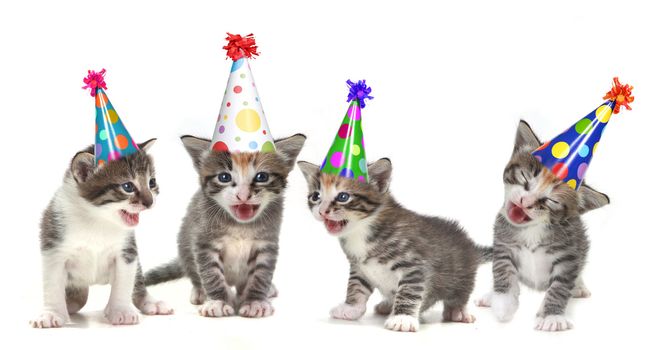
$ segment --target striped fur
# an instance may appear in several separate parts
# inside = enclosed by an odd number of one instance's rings
[[[309,188],[308,205],[314,217],[325,222],[331,234],[336,235],[350,263],[350,271],[345,302],[331,311],[332,317],[344,319],[356,319],[362,316],[369,297],[376,288],[385,298],[376,308],[377,313],[389,315],[385,325],[389,329],[403,331],[416,331],[419,326],[419,315],[439,301],[444,301],[444,319],[450,321],[473,322],[474,318],[468,314],[465,307],[473,288],[476,271],[480,262],[491,260],[491,248],[477,246],[458,223],[441,218],[419,215],[401,206],[388,191],[392,166],[388,159],[382,159],[368,166],[370,183],[364,183],[354,180],[327,174],[320,174],[318,165],[299,161],[300,167],[308,183]],[[336,232],[334,222],[328,227],[328,220],[335,222],[346,222],[341,231]],[[343,202],[340,193],[349,193],[349,200]]]
[[[233,315],[237,306],[239,315],[249,317],[270,316],[274,311],[268,299],[276,295],[272,280],[277,260],[279,232],[282,219],[284,189],[287,185],[287,177],[305,140],[305,136],[299,134],[275,142],[277,151],[270,153],[229,153],[210,151],[210,141],[190,136],[181,137],[199,175],[200,189],[193,197],[181,227],[178,238],[179,257],[173,261],[146,273],[146,284],[151,285],[187,276],[193,284],[191,302],[197,305],[202,304],[199,310],[201,315],[215,317]],[[259,206],[251,219],[241,219],[233,209],[239,202]],[[268,181],[257,181],[257,173],[268,173]],[[218,176],[223,173],[231,174],[231,181],[223,182]],[[232,288],[236,291],[238,302],[234,304]]]

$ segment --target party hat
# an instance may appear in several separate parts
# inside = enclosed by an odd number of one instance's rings
[[[320,168],[320,172],[356,179],[362,182],[368,182],[367,162],[365,151],[361,121],[361,109],[365,107],[365,99],[373,99],[373,96],[369,96],[372,90],[365,84],[365,80],[359,80],[357,83],[347,80],[349,91],[347,102],[350,102],[349,107],[327,155]]]
[[[541,146],[532,153],[543,165],[549,169],[559,178],[565,182],[573,189],[579,189],[585,176],[586,172],[600,141],[601,137],[612,114],[618,114],[622,106],[631,111],[629,104],[635,99],[631,94],[633,87],[627,84],[623,86],[616,76],[613,80],[613,87],[602,99],[608,100],[564,132]]]
[[[248,59],[259,54],[252,33],[244,37],[228,33],[228,44],[222,48],[227,49],[227,56],[233,60],[228,82],[212,139],[212,149],[216,151],[229,152],[273,152],[275,148],[274,141],[269,129],[254,81]]]
[[[137,152],[139,148],[120,119],[118,114],[112,105],[105,92],[106,86],[104,79],[106,69],[96,72],[88,69],[88,75],[83,80],[86,85],[81,88],[86,89],[90,88],[90,96],[95,97],[96,113],[95,140],[95,162],[99,166],[103,165],[109,161],[113,161]]]

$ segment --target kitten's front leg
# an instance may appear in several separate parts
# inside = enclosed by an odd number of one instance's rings
[[[519,291],[518,272],[515,266],[511,249],[503,245],[495,244],[494,249],[493,276],[493,293],[488,294],[484,299],[490,299],[479,302],[479,306],[491,306],[494,314],[500,322],[507,322],[512,319],[519,306]]]
[[[333,318],[347,320],[356,320],[366,313],[366,305],[369,298],[373,291],[373,287],[371,285],[360,271],[352,262],[350,265],[350,276],[348,282],[345,302],[333,308],[330,313]]]
[[[196,244],[195,255],[195,260],[203,287],[208,298],[199,309],[200,315],[208,317],[216,317],[229,316],[235,313],[234,308],[228,302],[228,294],[223,265],[220,259],[220,251],[213,248],[210,244],[204,243]]]
[[[399,281],[397,291],[394,298],[393,308],[391,314],[385,322],[385,328],[395,331],[416,332],[419,328],[419,316],[425,293],[426,272],[422,266],[415,265],[402,270],[402,276]]]
[[[41,315],[30,321],[30,325],[35,328],[56,328],[61,327],[70,320],[67,312],[65,288],[66,288],[67,274],[65,268],[65,262],[58,259],[55,255],[46,253],[42,256],[43,286],[43,298],[44,306]]]
[[[111,324],[116,325],[133,325],[139,323],[140,317],[136,309],[132,304],[132,297],[134,288],[138,262],[135,256],[131,257],[124,254],[121,254],[116,257],[113,265],[111,269],[111,291],[108,303],[105,309],[105,315]]]
[[[274,310],[269,300],[269,295],[272,285],[272,280],[278,253],[278,245],[272,241],[256,246],[251,253],[247,262],[249,269],[246,284],[240,297],[240,301],[239,314],[244,317],[264,317],[271,316]]]
[[[550,280],[550,285],[546,292],[542,305],[536,316],[536,320],[535,329],[545,331],[564,331],[572,328],[574,326],[565,318],[565,311],[568,301],[572,295],[572,291],[579,274],[580,265],[577,262],[578,259],[564,259],[563,257],[556,260],[560,263],[553,264]]]

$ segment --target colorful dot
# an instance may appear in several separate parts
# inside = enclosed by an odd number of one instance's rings
[[[557,163],[553,166],[552,171],[558,178],[562,180],[566,178],[568,174],[568,170],[567,166],[563,163]]]
[[[220,134],[224,133],[225,129],[225,126],[221,125],[219,128],[219,133],[222,133]]]
[[[108,103],[106,102],[108,101],[106,96],[105,93],[101,92],[96,94],[96,98],[95,101],[96,107],[100,108]]]
[[[115,141],[116,148],[117,147],[122,150],[126,149],[128,146],[128,140],[125,135],[120,134],[116,136],[114,141]]]
[[[343,168],[339,174],[341,176],[350,178],[354,178],[354,174],[351,169],[347,168]]]
[[[237,137],[236,136],[234,140],[238,142],[242,139],[238,136]]]
[[[242,109],[237,115],[235,119],[236,124],[242,131],[249,132],[255,132],[260,128],[261,124],[260,118],[258,114],[255,110],[251,109]]]
[[[108,159],[111,160],[115,160],[120,159],[121,155],[118,151],[111,151],[110,153],[109,151]]]
[[[228,107],[232,106],[231,105],[231,102],[227,102],[226,105]]]
[[[262,145],[261,150],[261,152],[267,153],[272,152],[275,150],[275,147],[272,141],[267,141]]]
[[[606,105],[602,105],[596,109],[595,113],[598,120],[603,123],[607,123],[610,119],[612,112],[612,110],[610,106]]]
[[[245,73],[241,73],[240,76],[242,79],[246,77]]]
[[[242,91],[242,87],[238,85],[233,87],[233,92],[236,93],[241,93]]]
[[[590,148],[585,144],[583,144],[580,148],[578,152],[578,153],[581,157],[585,157],[589,154],[590,150]]]
[[[570,148],[568,144],[569,143],[564,142],[560,141],[562,142],[557,142],[552,148],[552,154],[555,158],[559,159],[563,159],[564,158],[568,155]]]
[[[119,117],[117,113],[114,109],[109,109],[108,112],[108,118],[112,124],[116,124],[119,119]]]
[[[247,106],[248,104],[247,100],[246,102],[245,100],[243,103],[244,106]]]
[[[344,156],[342,152],[334,152],[330,160],[332,166],[336,168],[340,168],[344,163]]]
[[[351,149],[352,155],[357,156],[360,154],[361,150],[360,146],[355,144],[353,145],[352,146],[352,151]]]
[[[580,134],[588,134],[593,128],[592,122],[589,118],[585,118],[581,120],[575,125],[575,131]]]
[[[536,155],[535,158],[540,162],[542,162],[542,157],[538,155]]]
[[[262,130],[263,135],[266,135],[267,134],[266,130]]]
[[[359,120],[361,119],[361,115],[360,108],[358,105],[352,104],[349,108],[347,114],[348,117],[353,120]]]
[[[358,164],[359,168],[362,173],[367,173],[367,167],[366,160],[367,159],[363,158],[359,160]]]
[[[105,164],[104,160],[100,159],[99,158],[98,163],[97,161],[98,166],[103,166]]]
[[[568,186],[569,186],[573,189],[576,189],[577,185],[577,183],[575,179],[572,179],[566,182]]]
[[[350,128],[349,124],[342,124],[338,132],[338,136],[343,139],[347,138],[347,137],[351,132],[351,126]]]
[[[100,140],[104,141],[107,140],[108,136],[107,130],[105,129],[104,129],[99,132],[99,136]]]
[[[365,177],[363,176],[359,176],[358,179],[359,182],[365,182]]]
[[[101,154],[102,150],[102,148],[101,144],[97,143],[95,145],[95,155],[97,155],[97,156]]]
[[[217,141],[213,146],[212,150],[219,152],[228,152],[229,149],[227,145],[222,141]]]
[[[223,117],[224,120],[227,120],[228,118],[227,114],[226,116],[225,114]]]
[[[257,97],[254,98],[256,99],[254,100],[259,101],[259,98]]]
[[[579,179],[583,179],[585,175],[586,171],[588,167],[588,163],[586,163],[584,162],[579,165],[577,169],[577,176]]]
[[[596,142],[593,146],[593,147],[592,151],[594,155],[595,155],[597,148],[597,147],[599,143],[600,142]]]
[[[252,149],[256,149],[258,145],[257,142],[253,141],[252,141],[249,143],[249,147]]]

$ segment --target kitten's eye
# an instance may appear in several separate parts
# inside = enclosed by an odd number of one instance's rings
[[[339,202],[347,202],[350,198],[350,194],[349,194],[345,192],[341,192],[337,195],[336,200]]]
[[[135,191],[135,187],[133,183],[131,182],[125,182],[127,183],[123,183],[121,186],[124,191],[128,193],[132,193]]]
[[[530,188],[529,183],[526,176],[525,175],[523,171],[520,172],[523,180],[523,186],[526,191],[529,191]]]
[[[262,183],[267,182],[269,178],[269,174],[265,172],[260,172],[256,174],[255,179],[256,182],[260,182]]]
[[[232,179],[232,177],[230,173],[224,172],[218,175],[218,177],[219,181],[223,183],[227,183],[231,181]]]
[[[320,200],[320,193],[316,191],[311,194],[310,198],[312,202],[316,202]]]
[[[149,188],[152,189],[156,187],[156,182],[155,178],[151,178],[149,181]]]

